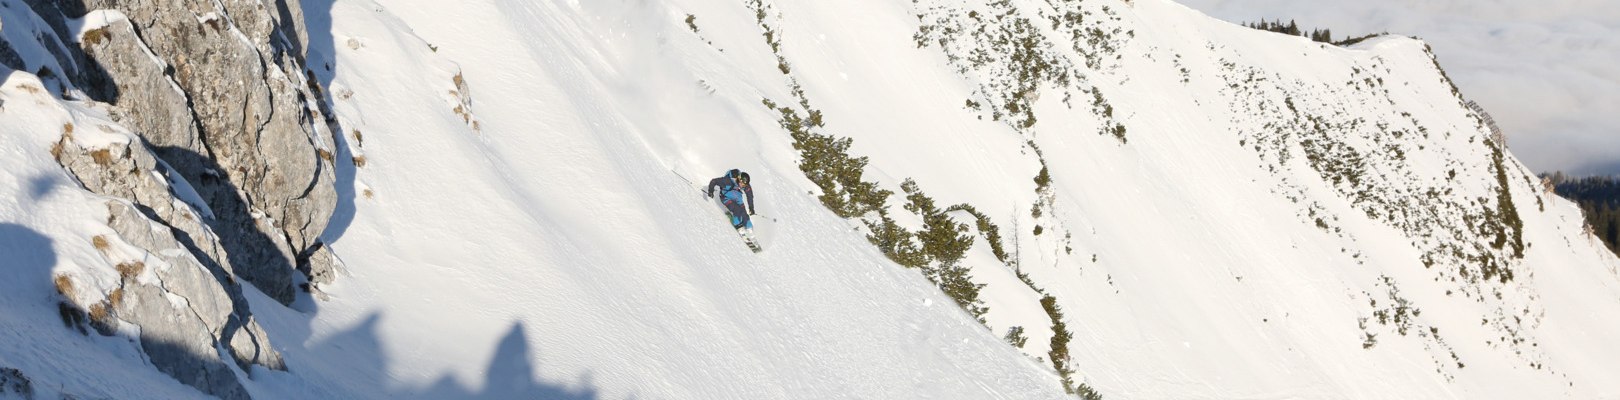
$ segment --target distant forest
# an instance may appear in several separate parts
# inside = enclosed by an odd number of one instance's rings
[[[1285,24],[1281,20],[1271,21],[1260,20],[1260,22],[1248,23],[1242,23],[1243,26],[1251,28],[1296,36],[1305,36],[1314,41],[1342,46],[1352,45],[1373,37],[1379,36],[1384,34],[1371,34],[1358,37],[1347,37],[1342,40],[1334,41],[1332,32],[1328,29],[1311,30],[1307,33],[1301,29],[1295,21],[1291,20]]]
[[[1543,176],[1550,180],[1556,193],[1577,203],[1583,211],[1587,222],[1592,229],[1591,233],[1604,242],[1610,250],[1620,256],[1620,176],[1610,177],[1595,177],[1573,178],[1558,172]]]

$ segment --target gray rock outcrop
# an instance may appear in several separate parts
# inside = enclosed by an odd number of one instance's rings
[[[152,253],[152,263],[127,264],[122,269],[150,269],[159,278],[151,283],[142,282],[139,276],[125,276],[115,294],[116,301],[109,301],[104,318],[115,318],[140,326],[139,342],[154,366],[184,383],[224,399],[249,399],[242,385],[216,349],[216,343],[231,342],[209,334],[231,330],[243,337],[242,318],[232,314],[229,297],[196,260],[179,251]],[[111,224],[125,243],[146,249],[182,248],[166,228],[147,219],[131,205],[120,201],[110,201],[108,205]],[[265,360],[280,365],[278,357]]]
[[[285,305],[296,300],[299,271],[310,282],[330,282],[337,257],[319,241],[336,204],[332,158],[332,133],[321,110],[318,84],[310,81],[303,65],[305,36],[298,0],[23,0],[38,18],[30,21],[32,35],[7,35],[0,43],[0,64],[38,74],[54,96],[91,101],[112,120],[64,127],[64,137],[53,150],[56,159],[89,191],[109,197],[107,223],[116,233],[97,240],[117,244],[100,250],[120,273],[119,285],[102,299],[83,304],[98,332],[133,332],[153,366],[182,382],[225,399],[249,398],[239,374],[257,366],[284,371],[285,364],[250,309],[238,277]],[[84,148],[72,136],[75,130],[86,135],[131,132],[140,139],[111,147]],[[73,25],[93,20],[109,22],[79,33]]]
[[[53,2],[36,0],[30,2],[44,20],[81,18],[93,10],[116,10],[128,18],[86,33],[79,44],[83,60],[64,54],[62,63],[79,65],[71,74],[76,84],[93,98],[116,105],[124,119],[119,122],[136,130],[158,155],[195,186],[215,215],[208,223],[220,237],[237,274],[285,305],[295,300],[294,267],[308,263],[337,201],[331,162],[331,136],[303,72],[302,24],[297,1],[262,2],[249,0],[174,0]],[[328,266],[315,264],[304,269],[323,270]],[[62,38],[70,34],[59,27]]]
[[[159,178],[179,176],[138,143],[91,150],[79,146],[68,132],[53,150],[58,160],[87,190],[119,199],[108,201],[108,224],[118,236],[101,240],[140,248],[142,254],[136,255],[109,249],[102,251],[109,261],[117,264],[121,284],[103,302],[87,307],[99,331],[125,322],[139,327],[138,340],[155,367],[182,382],[223,398],[246,398],[245,390],[225,361],[227,356],[245,371],[256,365],[276,370],[286,367],[261,327],[255,321],[218,239],[203,222],[202,208],[189,205],[181,197],[194,197],[183,183]],[[67,128],[72,129],[116,129],[109,126]],[[229,355],[221,355],[216,349],[227,348]]]

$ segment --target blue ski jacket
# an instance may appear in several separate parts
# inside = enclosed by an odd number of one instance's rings
[[[707,186],[706,194],[712,198],[715,194],[717,188],[725,203],[742,205],[745,202],[747,206],[746,211],[750,214],[754,214],[754,196],[752,192],[751,186],[743,186],[738,184],[734,179],[729,176],[722,176],[711,180]]]

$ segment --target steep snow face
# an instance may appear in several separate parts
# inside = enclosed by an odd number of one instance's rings
[[[1076,368],[1103,391],[1150,397],[1297,395],[1378,397],[1606,394],[1612,391],[1589,371],[1613,371],[1616,364],[1587,357],[1594,352],[1612,355],[1615,347],[1590,341],[1585,329],[1613,329],[1613,323],[1580,311],[1588,307],[1615,309],[1608,300],[1557,311],[1570,292],[1615,293],[1615,259],[1582,235],[1574,207],[1544,191],[1468,108],[1420,41],[1379,38],[1348,50],[1223,24],[1169,2],[997,2],[986,5],[920,1],[917,46],[937,50],[973,84],[961,95],[973,115],[1005,120],[1013,132],[1038,147],[1051,174],[1054,200],[1037,200],[1041,216],[1017,225],[1045,226],[1044,231],[1023,231],[1022,269],[1080,321],[1073,347]],[[874,156],[873,164],[893,175],[910,176],[948,202],[972,198],[950,197],[949,181],[927,180],[925,168]],[[865,88],[852,84],[819,93],[809,84],[806,91],[821,104],[846,104],[825,98]],[[857,125],[844,130],[859,145],[879,132]],[[828,111],[829,127],[839,128],[839,112]],[[815,66],[798,62],[796,69],[813,76]],[[863,154],[893,154],[898,147]]]
[[[1619,395],[1604,379],[1620,372],[1620,320],[1620,262],[1581,234],[1579,210],[1542,189],[1463,104],[1420,41],[1385,37],[1346,49],[1224,24],[1167,1],[955,1],[538,1],[313,0],[302,2],[310,64],[334,116],[337,207],[322,236],[341,267],[290,308],[249,287],[244,294],[285,361],[287,372],[254,368],[245,390],[258,397],[837,398],[1058,398],[1071,388],[1130,398],[1345,397],[1362,398],[1599,397]],[[913,232],[935,223],[907,203],[906,179],[941,208],[964,203],[998,227],[993,236],[967,211],[950,211],[974,244],[959,262],[979,290],[982,324],[928,280],[946,268],[905,269],[864,238],[886,218]],[[67,211],[31,212],[28,177],[51,172],[47,135],[0,142],[30,161],[6,174],[6,219],[73,248],[27,253],[39,268],[64,269],[66,260],[95,256],[84,238],[101,217],[75,202],[46,203]],[[805,131],[851,140],[846,151],[866,162],[860,179],[897,194],[858,220],[840,218],[821,203],[824,188],[801,168]],[[747,169],[755,181],[764,254],[749,253],[697,185],[729,168]],[[75,388],[99,382],[54,363],[15,361],[58,348],[52,326],[6,331],[30,345],[1,347],[0,363]],[[127,371],[99,379],[186,393],[161,375]],[[76,349],[63,360],[95,362],[112,353],[140,366],[139,353]],[[44,277],[19,282],[18,300],[50,297]],[[1001,339],[1015,326],[1026,338],[1018,348]],[[49,309],[23,308],[16,315],[49,316]]]
[[[309,314],[259,315],[269,331],[301,346],[282,349],[291,375],[271,374],[270,381],[302,382],[256,387],[276,397],[305,397],[334,391],[362,396],[530,397],[537,392],[561,397],[756,398],[912,397],[1055,398],[1064,394],[1053,373],[988,332],[913,271],[895,267],[857,233],[804,192],[786,136],[760,105],[758,91],[787,94],[778,77],[722,54],[694,38],[668,6],[645,8],[628,3],[416,2],[374,4],[345,1],[305,4],[312,32],[330,18],[330,39],[312,33],[310,64],[320,67],[340,126],[355,168],[338,170],[339,192],[347,195],[325,238],[344,265],[342,277],[320,289],[329,300],[301,305]],[[737,166],[753,173],[765,253],[749,252],[696,184]],[[744,29],[753,22],[747,9],[716,4]],[[765,47],[740,33],[730,35],[742,53]]]
[[[1169,2],[738,2],[476,2],[456,5],[398,0],[330,6],[329,73],[337,116],[363,166],[350,172],[353,221],[327,232],[352,276],[333,285],[315,320],[317,336],[353,331],[390,365],[377,373],[410,390],[501,391],[492,378],[511,349],[530,350],[534,381],[572,393],[810,397],[834,393],[862,396],[960,395],[958,372],[1014,398],[1050,388],[1052,352],[1052,318],[1039,301],[1048,295],[1063,312],[1072,379],[1106,394],[1140,397],[1342,396],[1361,397],[1593,396],[1610,394],[1599,377],[1615,371],[1616,347],[1595,339],[1620,327],[1599,317],[1617,312],[1615,260],[1580,235],[1577,210],[1542,190],[1464,106],[1420,41],[1384,37],[1347,50],[1223,24]],[[800,171],[794,139],[762,100],[822,119],[825,134],[854,139],[849,153],[870,158],[864,178],[898,194],[907,177],[941,205],[970,204],[1000,226],[1010,257],[1003,263],[980,237],[963,262],[980,285],[986,333],[914,273],[886,261],[861,240],[868,226],[832,216],[814,199],[823,192]],[[751,171],[758,184],[766,254],[747,254],[690,185],[734,166]],[[994,340],[1015,326],[1025,331],[1024,358],[1012,357]],[[902,227],[920,229],[923,223],[896,195],[886,208]],[[484,347],[502,337],[497,358],[441,343],[447,335]]]

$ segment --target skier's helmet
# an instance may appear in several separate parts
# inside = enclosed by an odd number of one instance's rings
[[[748,173],[744,172],[740,172],[738,175],[738,181],[741,186],[749,186],[750,182],[750,177]]]
[[[739,178],[739,174],[741,173],[739,169],[732,169],[727,172],[726,176],[734,180],[738,179]]]

